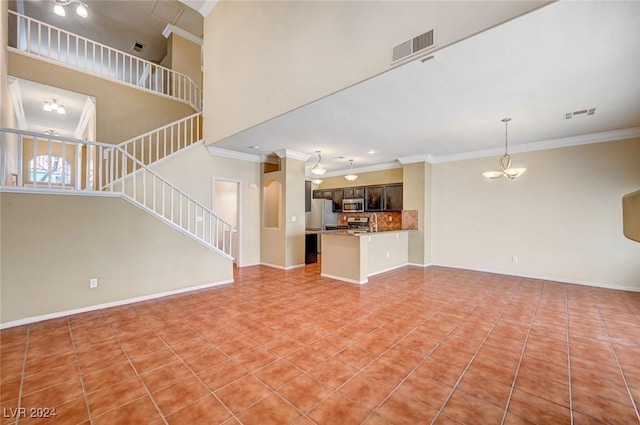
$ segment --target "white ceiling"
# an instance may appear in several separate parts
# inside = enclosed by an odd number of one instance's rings
[[[11,78],[10,87],[11,93],[14,103],[18,102],[18,114],[24,113],[21,128],[23,130],[39,133],[43,133],[49,130],[57,132],[61,137],[74,138],[77,131],[81,125],[81,118],[87,101],[90,97],[86,95],[45,85],[28,80]],[[54,99],[60,104],[64,105],[66,114],[62,115],[55,112],[48,112],[43,110],[44,101]]]
[[[504,117],[512,117],[509,127],[509,145],[512,152],[587,142],[610,140],[632,134],[640,134],[640,2],[557,2],[434,53],[435,59],[423,63],[417,60],[220,141],[214,147],[250,154],[266,155],[284,148],[307,154],[322,150],[323,166],[333,175],[345,173],[349,159],[354,159],[354,170],[383,168],[399,158],[415,157],[434,162],[500,154],[504,148]],[[596,107],[595,115],[564,119],[565,113]],[[316,162],[313,155],[307,162],[308,169]],[[260,146],[258,151],[249,146]]]

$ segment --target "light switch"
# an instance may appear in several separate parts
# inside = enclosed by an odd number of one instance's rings
[[[296,222],[297,221],[297,217],[296,216],[292,216],[291,220],[292,222]]]

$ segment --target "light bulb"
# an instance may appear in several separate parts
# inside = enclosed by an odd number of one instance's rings
[[[43,110],[48,112],[52,111],[52,106],[50,102],[46,101],[45,101],[43,106]]]
[[[66,114],[66,111],[63,105],[59,105],[57,109],[57,112],[60,114]]]
[[[83,4],[79,4],[76,9],[76,14],[83,18],[86,18],[88,15],[87,7]]]
[[[63,6],[59,4],[56,4],[54,7],[54,13],[59,16],[64,17],[66,16],[66,12]]]

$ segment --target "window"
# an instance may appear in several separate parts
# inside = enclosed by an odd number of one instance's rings
[[[31,182],[41,183],[64,184],[71,184],[71,167],[69,163],[61,157],[45,155],[40,155],[30,161],[29,166],[30,171],[29,176]]]

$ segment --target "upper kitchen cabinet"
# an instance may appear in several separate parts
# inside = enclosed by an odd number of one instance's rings
[[[382,211],[383,203],[383,186],[369,186],[364,188],[365,202],[365,211]]]
[[[402,211],[403,207],[403,184],[397,184],[395,185],[388,185],[384,186],[383,195],[384,193],[384,211]]]
[[[332,194],[333,206],[333,212],[342,212],[342,207],[343,209],[342,202],[343,204],[344,193],[343,189],[334,189]]]
[[[364,198],[364,187],[353,187],[349,188],[344,188],[344,199],[360,199]]]
[[[326,190],[313,190],[313,199],[321,199],[332,200],[333,198],[333,191],[330,189]]]

